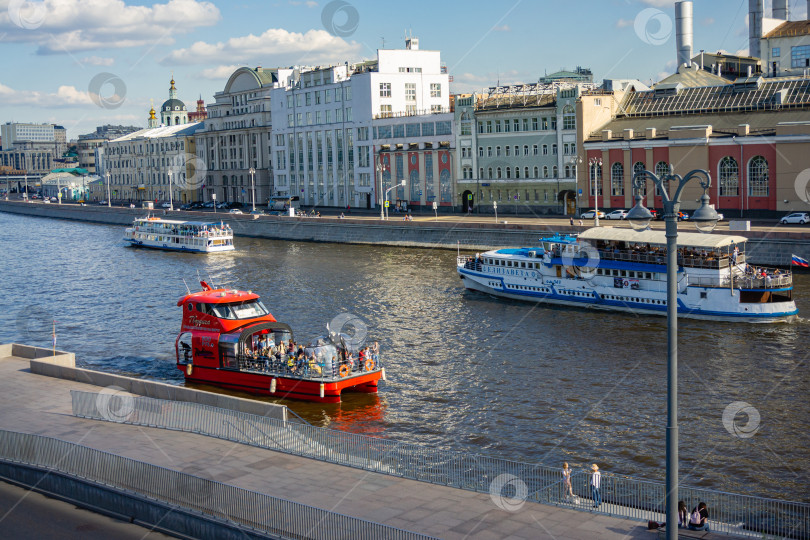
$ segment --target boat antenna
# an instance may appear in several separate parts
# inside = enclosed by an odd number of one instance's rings
[[[187,290],[187,293],[191,295],[190,290],[184,278],[181,278]]]

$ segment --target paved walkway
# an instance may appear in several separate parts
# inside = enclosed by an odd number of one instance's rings
[[[71,414],[70,389],[99,392],[99,387],[32,374],[25,359],[0,357],[0,428],[54,437],[252,490],[399,528],[447,539],[598,539],[657,538],[639,522],[527,502],[516,512],[501,511],[488,495],[414,481],[293,456],[193,434],[74,418]]]

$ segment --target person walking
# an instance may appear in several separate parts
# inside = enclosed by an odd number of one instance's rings
[[[570,226],[573,226],[574,224],[574,220],[573,216],[570,216],[569,219]]]
[[[573,500],[574,495],[573,494],[571,480],[571,468],[570,470],[569,465],[566,461],[563,465],[562,473],[563,481],[563,494],[566,499],[570,497]]]
[[[601,481],[601,472],[599,471],[599,467],[595,464],[591,465],[592,474],[590,484],[591,488],[593,503],[593,508],[598,508],[601,504],[601,495],[600,491]]]

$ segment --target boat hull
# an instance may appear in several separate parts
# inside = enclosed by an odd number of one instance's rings
[[[174,246],[164,243],[154,243],[125,238],[125,241],[128,242],[131,247],[135,247],[160,250],[193,253],[207,253],[232,251],[235,249],[233,245],[227,246],[220,246],[198,249],[183,245]]]
[[[183,371],[186,382],[206,384],[258,395],[323,403],[340,403],[342,391],[368,393],[376,393],[378,389],[378,382],[382,375],[380,370],[356,374],[336,380],[326,379],[322,380],[285,377],[279,375],[230,370],[194,365],[189,375],[188,365],[177,364],[178,369]],[[275,379],[275,392],[271,391]],[[323,397],[321,397],[321,385],[323,385]]]
[[[532,290],[511,289],[503,279],[495,278],[491,275],[472,271],[459,267],[457,271],[466,289],[514,300],[536,303],[543,303],[580,308],[608,311],[666,316],[667,312],[665,297],[661,295],[655,304],[633,302],[627,299],[613,300],[614,295],[603,294],[605,288],[585,290],[581,280],[569,280],[563,279],[551,286],[543,280],[531,285]],[[735,322],[769,323],[790,322],[798,318],[798,311],[793,302],[789,302],[786,310],[769,311],[765,312],[723,311],[700,309],[691,309],[679,302],[678,316],[682,318]],[[560,290],[572,291],[579,294],[560,294]]]

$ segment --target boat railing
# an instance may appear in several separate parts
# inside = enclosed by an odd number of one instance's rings
[[[360,363],[356,357],[350,365],[347,361],[326,362],[319,360],[313,360],[300,361],[289,355],[275,356],[259,356],[239,355],[237,359],[240,371],[319,381],[334,381],[369,372],[379,371],[383,366],[378,356]]]
[[[666,264],[666,252],[662,251],[658,252],[645,252],[621,250],[597,250],[600,259],[627,262],[662,265]],[[692,268],[716,269],[727,268],[731,263],[729,256],[696,256],[692,255],[684,256],[679,253],[678,262],[680,266]],[[745,262],[745,257],[743,253],[737,256],[737,264]],[[583,252],[583,257],[587,256],[588,252]]]
[[[457,267],[462,267],[466,269],[482,272],[483,266],[481,259],[470,256],[458,256],[457,259]]]
[[[771,289],[792,287],[792,275],[790,272],[769,268],[755,267],[750,267],[751,273],[733,275],[733,287],[739,289],[761,289],[766,290]],[[731,288],[732,285],[730,276],[717,277],[715,276],[698,276],[690,275],[688,279],[689,286],[724,288]]]

